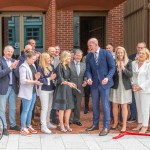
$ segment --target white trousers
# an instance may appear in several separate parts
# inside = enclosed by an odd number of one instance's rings
[[[138,123],[142,123],[142,126],[146,126],[147,127],[149,123],[150,111],[150,93],[136,93],[135,96],[137,108],[138,118]]]
[[[140,96],[141,97],[139,92],[134,92],[135,99],[137,111],[137,115],[138,123],[142,123],[142,111],[141,100]]]
[[[40,90],[39,93],[39,95],[41,103],[41,116],[40,121],[41,119],[41,125],[43,126],[47,126],[47,125],[50,121],[50,114],[52,107],[53,96],[53,92],[49,93],[48,91],[44,91]]]

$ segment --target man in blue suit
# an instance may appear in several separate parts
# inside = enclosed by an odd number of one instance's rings
[[[16,124],[16,96],[18,93],[18,86],[17,77],[19,77],[19,72],[16,68],[19,62],[19,61],[14,60],[13,61],[12,56],[14,52],[14,51],[13,47],[8,45],[4,49],[4,56],[0,58],[0,117],[2,118],[4,125],[4,135],[9,135],[9,132],[7,131],[6,114],[6,104],[8,100],[9,108],[9,114],[10,128],[11,130],[15,130],[19,131],[20,129]]]
[[[110,107],[109,96],[110,88],[113,84],[113,82],[112,78],[115,71],[115,63],[111,53],[110,52],[100,48],[98,44],[98,40],[95,38],[91,38],[88,42],[88,48],[89,48],[91,53],[88,54],[86,60],[86,70],[87,82],[91,87],[91,92],[93,108],[93,125],[85,130],[87,131],[91,131],[100,129],[99,128],[100,108],[100,99],[102,103],[103,113],[104,117],[103,118],[103,128],[101,132],[98,134],[101,136],[107,135],[109,131],[110,125]]]

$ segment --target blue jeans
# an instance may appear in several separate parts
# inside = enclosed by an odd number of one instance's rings
[[[26,127],[31,125],[32,116],[32,112],[34,107],[34,105],[36,101],[36,93],[33,93],[32,95],[32,99],[29,100],[22,98],[22,105],[21,120],[21,126],[22,128],[26,128]]]
[[[0,115],[4,123],[4,128],[8,129],[7,128],[6,115],[6,104],[8,100],[9,112],[9,116],[10,126],[12,127],[16,126],[16,95],[12,87],[13,86],[9,86],[6,95],[0,95]]]

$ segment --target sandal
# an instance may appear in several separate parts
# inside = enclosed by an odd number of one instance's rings
[[[132,129],[132,131],[138,131],[142,128],[142,124],[138,124],[137,127]]]
[[[63,132],[67,132],[67,129],[66,131],[65,127],[59,129],[61,130],[59,131]]]
[[[116,130],[118,127],[119,123],[115,124],[114,123],[110,129],[111,130]]]
[[[72,132],[72,128],[68,127],[65,127],[68,132]]]
[[[142,127],[140,131],[138,132],[144,134],[147,132],[148,128],[149,127]]]

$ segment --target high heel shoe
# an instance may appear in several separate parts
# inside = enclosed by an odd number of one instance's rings
[[[122,128],[120,132],[122,133],[126,132],[126,128]]]
[[[118,124],[114,127],[111,127],[110,130],[116,130],[118,127],[119,123],[116,123]]]
[[[123,133],[127,131],[126,130],[122,130],[119,132]]]
[[[132,129],[132,131],[139,131],[142,127],[142,125],[138,125],[137,127]]]
[[[65,127],[68,132],[72,132],[72,128],[68,127]]]
[[[63,132],[67,132],[67,129],[66,131],[65,127],[59,129],[61,130],[59,131]]]
[[[138,132],[144,134],[147,132],[148,128],[149,127],[142,127],[140,131]]]

